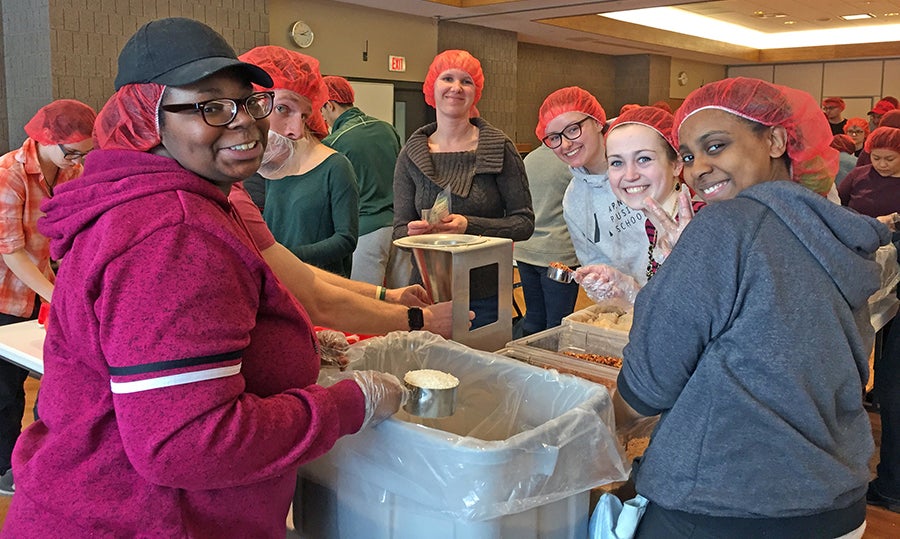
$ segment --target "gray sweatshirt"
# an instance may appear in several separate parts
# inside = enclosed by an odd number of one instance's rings
[[[869,322],[867,299],[879,286],[879,271],[873,252],[891,239],[887,228],[871,218],[861,216],[791,182],[779,181],[757,184],[741,192],[735,199],[709,205],[692,220],[664,265],[636,298],[634,322],[619,379],[619,392],[640,414],[662,414],[637,476],[637,491],[664,508],[720,517],[781,518],[816,514],[849,506],[865,495],[873,444],[868,417],[862,406],[862,389],[868,377],[868,357],[875,333]]]

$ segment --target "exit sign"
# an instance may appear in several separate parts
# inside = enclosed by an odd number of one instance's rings
[[[397,56],[389,55],[389,71],[396,72],[406,72],[406,61],[405,57],[401,56]]]

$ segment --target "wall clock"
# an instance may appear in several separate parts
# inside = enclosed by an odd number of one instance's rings
[[[292,26],[290,32],[291,38],[298,47],[305,48],[309,47],[314,42],[314,33],[308,24],[301,20],[297,20]]]

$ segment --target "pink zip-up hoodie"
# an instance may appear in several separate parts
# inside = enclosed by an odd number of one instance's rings
[[[326,389],[315,384],[320,364],[314,334],[306,313],[268,268],[219,189],[165,157],[125,150],[97,150],[88,156],[85,176],[61,186],[43,208],[47,215],[39,221],[39,230],[51,239],[51,254],[62,261],[54,293],[44,350],[45,369],[39,397],[40,418],[20,436],[12,458],[17,490],[1,534],[5,537],[283,538],[298,465],[327,452],[338,438],[361,428],[365,400],[356,382],[344,381]]]

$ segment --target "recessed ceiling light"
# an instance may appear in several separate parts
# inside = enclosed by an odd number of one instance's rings
[[[796,21],[790,20],[786,21],[784,21],[783,25],[792,25],[796,24]]]
[[[638,10],[598,14],[604,17],[630,23],[737,45],[755,49],[768,49],[822,46],[841,44],[892,42],[897,40],[897,36],[900,32],[900,24],[878,24],[874,21],[863,22],[865,26],[853,25],[844,25],[840,28],[802,31],[784,29],[780,32],[763,32],[701,16],[678,8],[646,8]]]
[[[885,17],[891,17],[900,16],[900,12],[889,12],[891,13],[886,13],[882,15]]]
[[[838,18],[848,21],[862,20],[867,19],[872,19],[876,17],[870,13],[864,13],[862,14],[842,15]]]

